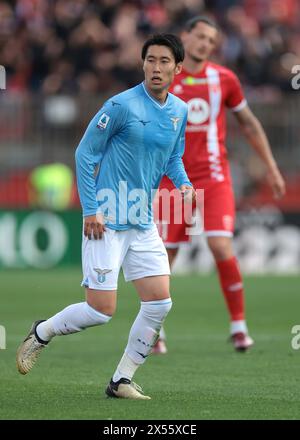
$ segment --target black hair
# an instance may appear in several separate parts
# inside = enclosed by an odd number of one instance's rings
[[[142,49],[141,56],[143,60],[145,60],[148,49],[150,46],[155,45],[166,46],[170,48],[174,56],[176,65],[184,60],[184,48],[180,38],[173,34],[161,33],[163,34],[156,34],[147,39],[144,44]]]
[[[199,22],[204,23],[214,28],[218,31],[219,31],[219,28],[216,22],[212,19],[206,16],[203,16],[199,15],[188,20],[185,24],[184,29],[188,32],[190,32]]]

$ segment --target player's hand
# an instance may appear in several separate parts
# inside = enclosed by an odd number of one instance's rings
[[[273,196],[275,199],[279,199],[283,197],[284,196],[286,191],[285,182],[280,172],[277,167],[268,172],[268,176],[267,176],[269,184],[273,192]]]
[[[101,239],[103,234],[106,230],[103,217],[101,214],[96,214],[98,215],[86,216],[84,219],[84,236],[88,237],[89,241],[93,238],[97,240],[97,239]]]
[[[191,187],[187,185],[181,185],[180,188],[181,193],[185,203],[192,203],[195,201],[196,197],[196,193],[193,187]]]

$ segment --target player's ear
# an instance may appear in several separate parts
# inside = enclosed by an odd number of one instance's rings
[[[215,41],[215,45],[214,50],[218,49],[220,47],[222,40],[222,38],[221,31],[219,31],[216,36]]]
[[[176,75],[180,73],[182,70],[182,64],[181,62],[177,64],[175,68],[175,73]]]

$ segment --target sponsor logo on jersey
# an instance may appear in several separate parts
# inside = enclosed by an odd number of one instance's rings
[[[194,86],[192,85],[206,84],[208,83],[208,79],[206,78],[196,78],[189,76],[188,76],[182,80],[182,84],[187,85]]]
[[[106,129],[107,126],[110,119],[110,117],[105,113],[103,113],[100,117],[97,124],[97,127],[101,129]]]
[[[103,283],[106,279],[106,274],[112,271],[111,269],[106,269],[94,268],[95,272],[96,271],[98,275],[97,274],[97,279],[99,283]]]
[[[210,107],[206,100],[205,100],[201,98],[193,98],[187,102],[188,108],[188,122],[192,124],[201,124],[207,120],[209,118],[210,114]]]
[[[172,117],[170,118],[173,124],[174,131],[178,130],[177,129],[178,122],[182,119],[179,117]]]

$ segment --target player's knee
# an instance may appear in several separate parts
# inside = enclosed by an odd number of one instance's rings
[[[86,289],[86,301],[90,307],[94,309],[98,312],[109,316],[113,316],[116,310],[116,292],[112,291],[97,291],[90,289]]]
[[[231,258],[233,255],[232,247],[229,243],[221,241],[217,242],[211,241],[209,244],[210,249],[213,254],[214,258],[218,261],[221,260],[225,260]]]
[[[157,322],[160,323],[164,320],[171,309],[172,305],[172,301],[170,297],[166,299],[146,302],[142,302],[141,305],[141,310],[142,312],[147,318]]]
[[[98,312],[111,317],[113,316],[116,310],[116,305],[114,304],[103,304],[87,300],[88,305]]]
[[[85,312],[89,322],[89,326],[94,325],[102,325],[107,323],[111,320],[112,316],[108,313],[102,312],[104,311],[97,310],[86,302],[85,303]],[[81,327],[83,328],[81,329],[85,328],[87,327]]]

